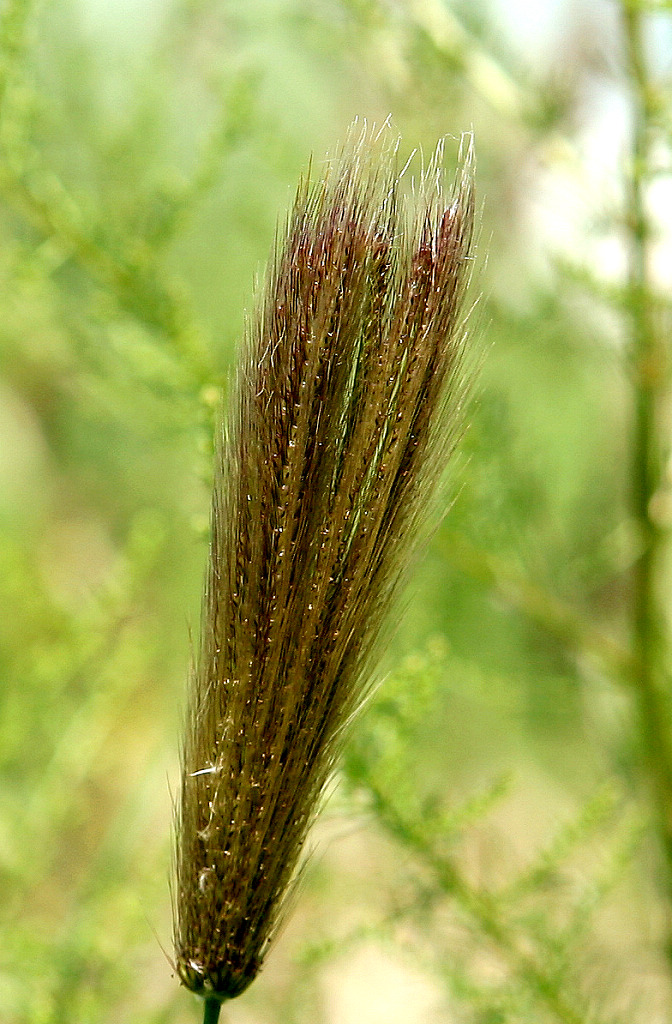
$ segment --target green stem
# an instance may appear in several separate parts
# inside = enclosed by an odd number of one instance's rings
[[[206,999],[204,1005],[204,1011],[203,1024],[217,1024],[220,1014],[221,1004],[219,1000],[215,999]]]
[[[672,746],[670,739],[669,679],[667,669],[669,644],[659,592],[659,568],[667,533],[652,514],[652,501],[660,485],[665,455],[662,449],[659,421],[660,405],[667,392],[667,351],[652,314],[650,268],[650,231],[645,209],[645,196],[654,112],[643,37],[643,14],[635,5],[623,4],[623,18],[633,116],[630,177],[627,183],[629,250],[628,280],[631,312],[631,342],[635,376],[635,419],[633,455],[634,511],[644,542],[644,550],[636,568],[634,580],[634,609],[635,653],[639,668],[637,683],[641,729],[648,774],[655,806],[659,837],[664,854],[664,881],[667,894],[667,944],[672,956]]]

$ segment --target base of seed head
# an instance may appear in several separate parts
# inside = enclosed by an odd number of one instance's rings
[[[249,965],[241,972],[234,971],[229,963],[212,966],[208,966],[195,960],[178,960],[177,967],[177,972],[183,985],[195,994],[207,1000],[215,1000],[221,1003],[234,998],[243,993],[255,978],[259,970],[260,964]]]

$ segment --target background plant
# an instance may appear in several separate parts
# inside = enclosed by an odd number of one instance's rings
[[[663,4],[557,5],[546,32],[507,5],[343,0],[145,5],[52,4],[7,1],[0,12],[0,512],[1,671],[0,809],[0,1017],[10,1023],[66,1020],[183,1021],[198,1013],[171,977],[160,943],[169,945],[169,778],[175,780],[179,711],[188,664],[187,627],[197,623],[207,518],[213,415],[259,268],[307,155],[330,148],[354,115],[393,120],[408,146],[474,126],[483,209],[480,320],[487,354],[453,508],[431,545],[389,654],[388,677],[350,746],[295,913],[257,983],[228,1011],[233,1024],[246,1021],[657,1021],[670,1017],[670,806],[668,353],[669,315],[670,17]]]

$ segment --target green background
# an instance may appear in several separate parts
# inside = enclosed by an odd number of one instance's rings
[[[635,699],[623,677],[632,632],[631,571],[643,541],[630,508],[634,387],[629,369],[629,311],[624,292],[632,84],[617,6],[558,2],[531,28],[524,10],[438,0],[193,0],[118,4],[5,0],[0,12],[0,1016],[4,1024],[198,1021],[199,1008],[170,970],[171,791],[176,789],[180,723],[206,556],[213,422],[259,278],[302,171],[338,144],[354,117],[380,124],[390,115],[405,157],[417,148],[428,155],[444,135],[450,176],[463,130],[475,132],[478,220],[470,343],[481,372],[452,474],[445,517],[417,569],[379,675],[385,680],[359,723],[315,835],[316,853],[260,979],[225,1012],[232,1024],[424,1024],[671,1019],[658,849],[642,778]],[[669,20],[663,11],[648,20],[649,60],[657,94],[655,132],[661,180],[669,167]],[[663,328],[669,325],[664,207],[652,193],[650,216],[656,227],[653,273]],[[662,531],[670,518],[669,488],[664,477],[655,505]],[[464,886],[441,872],[438,855],[457,865]],[[551,998],[529,963],[551,976]],[[657,584],[664,595],[669,574],[663,557]]]

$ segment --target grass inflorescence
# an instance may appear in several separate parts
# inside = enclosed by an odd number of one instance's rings
[[[245,337],[233,397],[217,446],[210,549],[199,652],[190,690],[177,825],[175,936],[177,969],[184,984],[212,1004],[240,995],[257,975],[290,891],[306,836],[349,724],[369,685],[372,654],[412,554],[423,537],[462,415],[464,392],[462,301],[469,270],[474,205],[470,141],[455,186],[446,193],[441,145],[408,200],[395,169],[397,146],[366,131],[349,141],[320,179],[301,181],[283,240],[278,242],[261,301]]]

